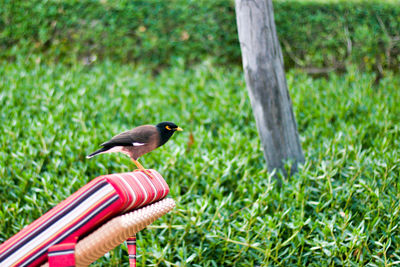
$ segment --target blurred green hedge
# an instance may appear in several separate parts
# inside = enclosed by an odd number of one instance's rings
[[[50,1],[36,0],[29,1],[13,0],[0,0],[0,59],[7,59],[34,54],[43,55],[45,60],[59,60],[69,62],[82,60],[88,63],[106,58],[123,62],[142,62],[156,67],[170,65],[174,57],[184,57],[190,64],[208,57],[214,58],[221,64],[241,64],[240,50],[237,38],[235,14],[233,1],[227,0],[214,1],[210,0],[131,1],[83,0],[79,1],[55,0]],[[293,1],[274,1],[275,17],[280,41],[282,45],[286,67],[300,66],[316,72],[333,69],[343,69],[346,63],[354,63],[365,69],[371,70],[399,69],[400,55],[400,6],[394,2],[369,1],[333,2],[291,0]]]

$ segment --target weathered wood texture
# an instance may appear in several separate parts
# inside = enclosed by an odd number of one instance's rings
[[[258,130],[260,135],[263,148],[269,171],[275,169],[282,170],[285,174],[284,164],[287,159],[293,161],[292,172],[297,170],[297,163],[305,162],[300,143],[294,114],[292,108],[291,100],[288,92],[283,63],[283,59],[281,50],[276,31],[273,12],[273,8],[271,0],[235,0],[237,24],[246,82]]]

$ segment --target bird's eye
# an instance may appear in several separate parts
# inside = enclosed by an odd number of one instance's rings
[[[171,128],[167,125],[165,128],[168,130],[171,130]]]

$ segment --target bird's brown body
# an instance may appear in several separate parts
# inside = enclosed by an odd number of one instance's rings
[[[155,149],[157,147],[155,146],[148,145],[141,147],[137,148],[133,147],[123,147],[121,152],[127,155],[133,159],[136,160],[141,156]]]
[[[132,159],[137,160],[141,156],[157,148],[160,144],[160,134],[156,127],[152,125],[142,125],[132,130],[124,132],[115,136],[108,141],[102,144],[103,147],[112,146],[114,149],[114,151],[108,151],[111,152],[121,152],[131,157]],[[107,153],[106,151],[102,153]]]

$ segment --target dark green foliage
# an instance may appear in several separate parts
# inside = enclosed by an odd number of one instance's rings
[[[13,58],[30,54],[45,53],[44,60],[60,60],[66,62],[81,60],[88,62],[106,58],[122,62],[143,62],[154,67],[170,65],[175,57],[183,57],[190,63],[198,61],[207,56],[217,58],[220,64],[240,64],[240,51],[237,39],[236,23],[233,2],[229,0],[214,1],[210,0],[196,1],[181,0],[161,1],[88,1],[46,1],[36,0],[30,1],[16,0],[12,1],[0,0],[0,58]],[[284,54],[286,67],[298,66],[308,68],[310,72],[324,72],[333,69],[343,70],[349,61],[361,67],[382,73],[386,69],[398,70],[400,62],[400,6],[398,1],[362,1],[340,2],[308,1],[274,1],[277,28]]]
[[[176,135],[164,146],[140,159],[145,167],[157,169],[167,180],[177,207],[138,235],[139,260],[140,265],[183,266],[365,266],[395,266],[400,264],[400,177],[400,90],[400,79],[389,74],[374,87],[375,74],[360,74],[352,68],[346,76],[330,75],[328,79],[313,79],[304,74],[292,71],[287,76],[305,155],[306,163],[295,176],[285,179],[281,189],[267,172],[245,87],[241,70],[216,67],[207,62],[188,70],[178,61],[155,77],[142,68],[105,61],[91,67],[81,65],[46,64],[18,60],[12,63],[0,63],[0,204],[0,243],[98,175],[131,170],[135,167],[127,156],[112,154],[86,160],[85,156],[114,134],[138,125],[166,120],[175,121],[186,130]],[[116,248],[96,264],[106,266],[128,266],[126,248]]]
[[[4,4],[1,16],[4,20],[0,23],[2,52],[2,56],[14,56],[22,52],[29,53],[43,52],[53,57],[69,62],[78,58],[87,61],[108,58],[122,62],[132,62],[143,61],[154,66],[162,66],[168,64],[173,57],[182,56],[189,62],[193,62],[206,55],[218,56],[223,61],[240,56],[236,40],[236,31],[234,25],[234,10],[232,6],[223,1],[215,3],[208,1],[201,2],[191,1],[118,1],[89,1],[12,1]],[[225,45],[226,49],[221,47],[221,41]]]
[[[312,1],[291,1],[289,2],[275,2],[275,17],[279,36],[286,57],[286,61],[290,66],[297,65],[303,67],[311,66],[344,69],[347,62],[355,63],[362,67],[380,72],[388,67],[399,71],[400,41],[400,10],[399,2],[379,1],[349,1],[324,3]]]

